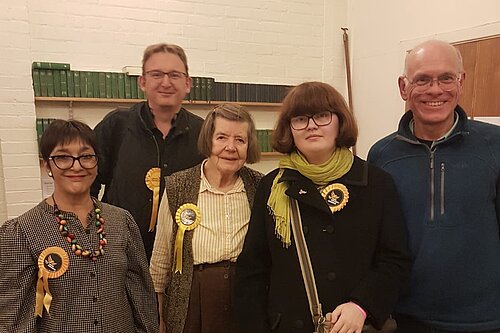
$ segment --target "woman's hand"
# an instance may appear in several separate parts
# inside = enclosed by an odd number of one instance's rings
[[[352,302],[348,302],[340,305],[332,312],[326,314],[326,320],[331,323],[329,333],[361,333],[365,320],[365,316],[357,305]]]

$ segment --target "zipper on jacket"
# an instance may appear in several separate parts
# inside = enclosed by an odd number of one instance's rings
[[[435,152],[431,151],[430,158],[430,221],[433,222],[434,220],[434,202],[435,190],[434,185],[435,187],[434,172],[434,153]]]
[[[161,155],[160,148],[157,140],[154,134],[151,130],[148,129],[155,144],[157,152],[157,166],[163,170],[162,166],[160,165]]]
[[[444,215],[445,211],[445,205],[444,201],[445,197],[445,163],[443,162],[441,163],[440,174],[440,214],[443,215]]]

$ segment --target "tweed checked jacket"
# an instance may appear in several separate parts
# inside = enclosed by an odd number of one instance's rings
[[[192,247],[193,231],[185,231],[183,245],[182,274],[170,271],[169,285],[166,291],[166,299],[163,313],[168,333],[182,333],[186,319],[190,296],[191,286],[193,274],[193,249]],[[178,172],[165,178],[166,184],[166,188],[170,211],[174,220],[177,209],[184,203],[197,203],[201,179],[200,175],[201,171],[201,164],[192,168]],[[239,170],[239,175],[243,181],[250,208],[252,207],[258,183],[262,177],[261,173],[246,167]],[[178,226],[175,222],[173,225],[172,236],[177,233]],[[171,251],[171,263],[174,264],[173,251]],[[174,247],[175,237],[172,237],[172,250]]]

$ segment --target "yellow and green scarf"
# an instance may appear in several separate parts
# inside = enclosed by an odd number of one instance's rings
[[[344,175],[351,169],[354,159],[352,152],[347,148],[337,148],[329,159],[321,165],[310,164],[304,156],[300,152],[296,151],[280,159],[279,164],[280,169],[272,184],[271,191],[267,204],[269,209],[275,220],[275,232],[277,236],[286,248],[291,244],[290,203],[290,199],[285,193],[288,187],[287,182],[278,182],[282,175],[285,169],[291,169],[299,172],[317,185],[321,186],[329,184],[333,180],[340,178]]]

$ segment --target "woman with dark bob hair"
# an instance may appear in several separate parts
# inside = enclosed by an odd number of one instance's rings
[[[327,314],[325,324],[330,332],[360,332],[368,323],[379,329],[383,326],[407,281],[410,267],[410,259],[407,249],[405,229],[396,190],[389,175],[353,155],[349,148],[357,142],[357,125],[341,94],[328,84],[317,82],[305,82],[290,90],[284,100],[272,140],[273,148],[284,155],[279,162],[279,168],[266,175],[259,184],[243,249],[237,264],[236,307],[242,331],[255,333],[274,332],[311,332],[315,329],[298,258],[295,237],[291,227],[292,204],[298,203],[298,213],[309,254],[320,303]]]
[[[139,230],[131,215],[123,209],[105,204],[90,196],[90,187],[97,174],[98,152],[92,128],[76,120],[54,120],[43,133],[40,143],[40,150],[44,169],[54,181],[54,190],[52,195],[24,214],[3,224],[0,229],[0,332],[140,332],[157,333],[158,326],[155,295]]]
[[[166,178],[165,192],[161,200],[158,222],[158,228],[153,249],[150,269],[158,299],[161,320],[159,332],[178,333],[225,332],[238,333],[233,314],[233,290],[236,260],[241,251],[248,226],[251,208],[258,183],[263,174],[244,166],[247,163],[256,163],[260,156],[254,123],[248,111],[242,106],[235,104],[223,104],[214,108],[205,118],[198,140],[198,149],[206,158],[201,164],[189,169],[175,173]]]

